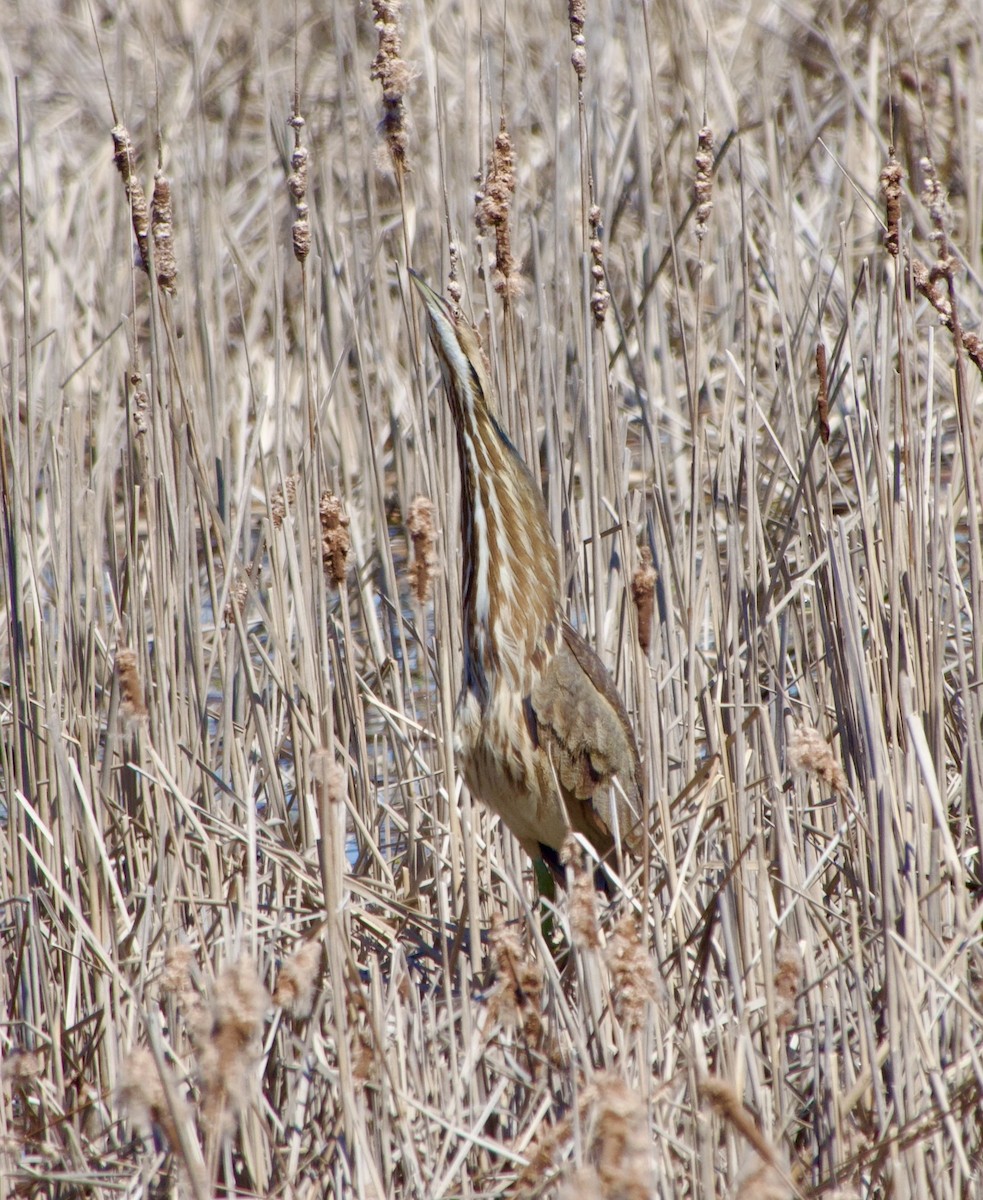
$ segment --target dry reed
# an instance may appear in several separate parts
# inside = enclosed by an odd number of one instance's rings
[[[232,1195],[377,1197],[912,1196],[956,1200],[980,1188],[979,1064],[983,1056],[980,831],[983,826],[983,539],[979,518],[983,192],[979,187],[982,33],[958,6],[927,0],[904,26],[860,7],[774,6],[755,15],[715,0],[700,20],[673,6],[509,6],[507,24],[488,7],[310,5],[198,9],[155,0],[83,23],[51,0],[5,12],[0,111],[6,187],[0,204],[0,820],[0,1196]],[[625,696],[648,778],[644,851],[609,905],[572,852],[570,893],[545,905],[522,852],[457,777],[453,717],[462,661],[458,449],[399,266],[409,260],[481,322],[503,426],[534,470],[562,556],[566,614],[598,650]],[[138,159],[159,143],[155,76],[170,138],[155,200],[144,195]],[[96,35],[119,108],[112,165]],[[475,249],[472,181],[488,172],[488,222]],[[435,506],[415,537],[408,513],[421,494]],[[487,301],[504,281],[509,313]]]

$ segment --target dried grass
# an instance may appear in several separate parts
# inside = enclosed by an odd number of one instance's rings
[[[964,10],[932,0],[899,24],[866,7],[712,5],[699,19],[674,6],[487,7],[351,5],[93,8],[39,1],[5,11],[0,118],[6,187],[0,197],[0,865],[0,1197],[157,1195],[317,1197],[967,1196],[981,1186],[983,575],[980,466],[983,41]],[[617,676],[645,759],[647,834],[642,858],[608,905],[572,852],[570,893],[544,905],[522,852],[456,778],[452,719],[462,657],[457,447],[419,322],[394,261],[452,281],[447,291],[480,326],[506,429],[542,485],[565,568],[567,612]],[[473,189],[490,164],[497,219],[474,246]],[[429,520],[402,522],[416,496],[433,499]]]

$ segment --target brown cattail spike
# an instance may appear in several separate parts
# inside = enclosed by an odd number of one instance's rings
[[[538,1044],[542,1031],[542,996],[544,977],[542,966],[537,959],[525,952],[517,936],[505,927],[499,915],[495,914],[492,920],[490,941],[495,980],[489,1002],[489,1014],[492,1020],[520,1027],[531,1045]]]
[[[246,959],[226,968],[216,982],[207,1033],[198,1047],[204,1097],[204,1114],[210,1123],[228,1127],[248,1096],[253,1063],[259,1051],[259,1037],[269,997],[257,975],[254,965]]]
[[[824,445],[828,444],[830,434],[827,365],[825,343],[819,342],[816,349],[816,362],[818,381],[816,408],[819,436]]]
[[[132,416],[134,437],[141,438],[147,433],[148,425],[149,396],[142,385],[142,377],[138,372],[134,372],[128,377],[132,390]]]
[[[895,154],[895,148],[891,145],[887,162],[880,174],[880,188],[885,203],[887,231],[885,237],[885,245],[891,255],[897,258],[899,251],[899,230],[901,207],[901,183],[903,176],[901,165]]]
[[[347,571],[347,561],[350,548],[350,535],[348,529],[351,520],[344,511],[341,500],[329,491],[324,491],[321,496],[320,509],[321,541],[321,556],[324,569],[335,586],[339,586],[344,582]]]
[[[411,79],[410,70],[401,57],[400,9],[402,0],[373,0],[373,10],[378,37],[378,50],[372,65],[370,77],[380,82],[383,96],[383,117],[380,125],[397,178],[408,169],[406,154],[408,142],[404,96]]]
[[[304,263],[310,251],[311,239],[309,208],[306,199],[308,184],[308,150],[301,143],[301,135],[306,123],[298,110],[298,99],[295,95],[294,110],[288,122],[294,133],[294,146],[291,157],[291,173],[288,177],[287,186],[294,206],[295,216],[291,231],[292,247],[294,255],[298,262]]]
[[[521,289],[521,277],[511,251],[510,214],[512,196],[515,190],[514,158],[512,146],[503,113],[482,188],[476,197],[475,222],[480,234],[494,233],[496,248],[493,282],[496,292],[507,300],[517,295]]]
[[[731,1125],[752,1147],[763,1161],[771,1165],[777,1164],[777,1156],[775,1150],[758,1128],[751,1114],[744,1106],[732,1085],[718,1078],[711,1077],[704,1080],[699,1086],[699,1093],[714,1111]]]
[[[165,293],[174,294],[178,272],[173,244],[173,218],[170,183],[159,163],[154,179],[154,187],[151,204],[151,225],[153,236],[153,253],[158,285]]]
[[[144,699],[143,689],[140,681],[137,656],[133,649],[122,647],[117,650],[116,659],[116,669],[119,681],[121,712],[127,720],[138,720],[147,716],[148,712]]]
[[[815,728],[804,725],[797,725],[790,736],[788,746],[788,760],[793,768],[816,774],[838,794],[845,795],[848,787],[847,779],[844,770],[835,757],[830,746]]]
[[[697,152],[695,158],[696,172],[694,190],[696,206],[695,213],[695,228],[697,237],[701,242],[706,234],[709,217],[713,207],[713,182],[712,175],[714,155],[714,141],[712,129],[705,124],[699,131]]]
[[[804,972],[804,963],[802,954],[798,947],[791,943],[785,942],[776,950],[774,984],[776,995],[777,1022],[779,1030],[785,1032],[792,1023],[795,1015],[795,1002],[802,984]]]
[[[655,966],[640,937],[634,916],[629,915],[623,918],[612,934],[605,956],[612,982],[612,996],[616,1013],[625,1026],[632,1029],[640,1027],[644,1021],[648,1005],[657,1002],[665,989],[655,970]]]
[[[299,478],[298,474],[291,474],[285,478],[283,486],[275,488],[270,496],[270,511],[274,528],[281,528],[290,507],[295,503]]]
[[[114,162],[122,178],[126,195],[130,205],[132,225],[136,239],[140,256],[140,265],[145,270],[149,270],[148,232],[150,222],[146,195],[137,173],[134,151],[128,131],[122,124],[117,124],[111,131],[114,144]]]
[[[437,566],[435,518],[435,507],[428,498],[421,496],[413,500],[408,511],[406,526],[412,545],[412,561],[409,568],[410,581],[417,600],[421,605],[429,599]]]
[[[571,54],[571,64],[577,76],[579,85],[582,86],[586,75],[587,65],[587,59],[586,40],[584,32],[586,16],[586,0],[568,0],[568,16],[571,38],[574,45],[574,49]]]
[[[312,940],[303,942],[283,964],[277,978],[272,998],[274,1003],[298,1018],[307,1017],[311,1011],[322,955],[321,941]]]
[[[652,624],[654,609],[655,586],[657,577],[653,564],[652,552],[648,545],[642,545],[639,550],[639,563],[632,577],[632,597],[636,608],[639,645],[644,655],[648,655],[651,644]]]
[[[591,269],[592,284],[591,309],[595,324],[598,328],[603,324],[610,301],[610,294],[606,286],[606,271],[604,263],[602,213],[601,207],[594,203],[589,210]]]

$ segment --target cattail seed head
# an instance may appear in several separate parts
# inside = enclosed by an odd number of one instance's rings
[[[490,936],[491,953],[495,979],[489,1002],[489,1013],[491,1020],[520,1027],[531,1045],[537,1045],[543,1029],[542,1000],[544,976],[541,964],[524,950],[517,936],[505,927],[497,913],[493,918]]]
[[[817,420],[820,438],[824,445],[828,444],[830,435],[828,387],[826,349],[824,343],[818,342],[816,350],[816,362],[818,381],[818,388],[816,406]]]
[[[304,1018],[311,1012],[322,955],[322,946],[318,939],[303,942],[283,964],[278,974],[272,998],[274,1003],[298,1018]]]
[[[209,1121],[229,1127],[238,1111],[248,1098],[251,1069],[256,1058],[264,1014],[270,1000],[250,960],[241,960],[224,969],[216,982],[210,1008],[210,1025],[206,1036],[197,1047],[203,1087],[205,1116]]]
[[[230,628],[235,625],[236,614],[243,614],[248,599],[250,575],[249,570],[238,569],[235,579],[230,587],[223,613],[224,626]]]
[[[794,1019],[796,999],[801,988],[804,972],[804,963],[802,954],[797,945],[784,941],[775,953],[775,966],[774,985],[777,998],[777,1022],[779,1030],[783,1032],[789,1027]]]
[[[629,915],[622,919],[613,932],[604,956],[612,979],[612,994],[615,1010],[624,1025],[632,1029],[640,1027],[644,1021],[648,1004],[656,1004],[665,989],[656,972],[654,963],[642,942],[634,917]]]
[[[428,600],[432,590],[432,585],[437,569],[435,507],[427,497],[419,496],[412,501],[408,511],[406,527],[411,539],[412,549],[412,561],[409,568],[410,581],[417,600],[421,605]]]
[[[655,587],[657,578],[651,550],[648,545],[642,545],[639,549],[639,563],[633,574],[631,588],[633,601],[636,607],[639,644],[643,654],[648,655],[650,649],[654,608]]]
[[[713,207],[712,190],[712,176],[714,141],[712,129],[705,124],[699,131],[697,152],[695,158],[696,173],[694,188],[696,205],[695,216],[696,237],[701,241],[706,234],[708,220]]]
[[[644,1106],[638,1094],[621,1078],[610,1072],[598,1075],[585,1092],[587,1110],[585,1119],[588,1155],[596,1170],[602,1197],[616,1197],[620,1200],[652,1200],[655,1195],[653,1149]]]
[[[270,509],[272,522],[275,528],[281,528],[290,507],[295,503],[298,483],[300,475],[292,474],[285,478],[283,486],[277,486],[270,495]]]
[[[588,216],[590,231],[591,275],[593,282],[593,287],[590,304],[595,325],[599,327],[603,324],[610,301],[610,294],[606,287],[606,273],[602,237],[602,211],[599,205],[595,204],[590,207]]]
[[[148,206],[145,192],[138,175],[133,147],[128,130],[121,124],[117,124],[111,131],[114,144],[114,161],[123,181],[125,192],[130,205],[132,225],[138,248],[141,268],[149,270],[148,232],[150,225]]]
[[[159,1129],[170,1149],[175,1152],[179,1147],[179,1138],[158,1066],[150,1050],[146,1047],[136,1047],[123,1061],[118,1092],[120,1103],[127,1109],[132,1121],[149,1133],[152,1129]],[[172,1095],[181,1103],[180,1094],[172,1087]]]
[[[142,386],[142,376],[136,372],[132,372],[129,377],[129,382],[132,389],[132,412],[133,430],[135,438],[142,438],[146,433],[149,426],[148,421],[149,397],[146,391]]]
[[[879,179],[881,193],[885,203],[887,228],[885,238],[885,246],[892,256],[897,257],[899,253],[899,231],[902,193],[901,184],[903,176],[901,165],[896,155],[894,146],[890,146],[888,160],[881,172]]]
[[[402,0],[373,0],[373,9],[378,38],[378,49],[370,71],[370,78],[380,82],[383,96],[383,115],[380,125],[397,179],[408,169],[407,156],[408,137],[404,96],[411,81],[410,69],[401,57],[400,9]]]
[[[475,224],[481,234],[495,233],[495,262],[493,276],[493,285],[497,293],[507,301],[521,293],[521,277],[511,249],[510,215],[512,198],[516,186],[513,149],[503,113],[500,119],[500,126],[482,186],[476,197]]]
[[[286,182],[295,209],[295,218],[291,228],[292,250],[297,261],[303,264],[310,252],[311,240],[309,209],[306,199],[308,184],[309,152],[301,143],[301,135],[306,123],[299,111],[299,96],[295,94],[292,114],[288,121],[294,135],[294,146],[291,157],[291,172]]]
[[[324,569],[334,586],[339,586],[344,582],[347,571],[347,562],[350,549],[350,536],[349,531],[350,519],[344,511],[341,500],[328,490],[322,493],[320,504],[321,556]]]
[[[151,227],[153,235],[153,253],[158,285],[164,291],[171,295],[175,291],[178,272],[173,244],[173,217],[170,182],[159,165],[155,173],[151,207]]]
[[[709,1077],[699,1084],[699,1093],[702,1099],[743,1137],[765,1163],[775,1166],[777,1159],[774,1149],[758,1128],[750,1112],[746,1109],[732,1085],[716,1077]]]
[[[133,649],[122,647],[117,650],[116,659],[116,669],[120,688],[121,712],[127,721],[136,721],[147,717],[148,712],[140,679],[137,655]]]
[[[571,54],[571,64],[577,76],[579,85],[583,85],[587,69],[587,60],[586,39],[584,33],[586,14],[586,0],[568,0],[568,17],[571,39],[574,45],[574,49]]]
[[[789,739],[788,748],[788,759],[793,768],[818,775],[826,783],[839,795],[845,795],[848,787],[846,775],[842,767],[835,757],[830,746],[816,729],[805,725],[796,725]]]

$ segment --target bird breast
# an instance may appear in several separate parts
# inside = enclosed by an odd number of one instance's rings
[[[567,835],[570,824],[550,760],[535,740],[530,728],[529,693],[516,691],[503,680],[495,678],[485,701],[481,702],[475,691],[465,686],[458,701],[455,719],[455,747],[461,772],[470,791],[500,816],[529,852],[535,854],[540,843],[559,849]]]

